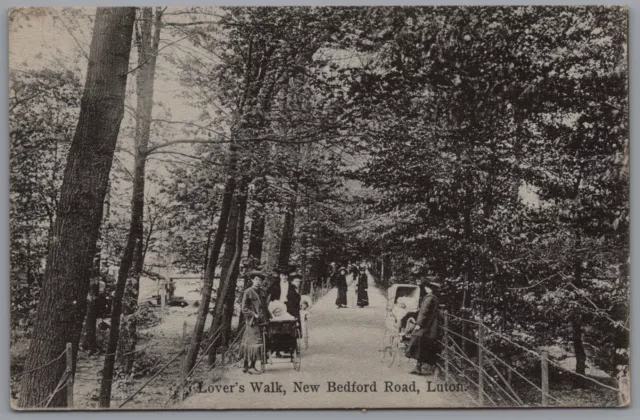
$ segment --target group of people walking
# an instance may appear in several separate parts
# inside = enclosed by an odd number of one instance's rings
[[[369,305],[368,292],[368,277],[364,263],[356,264],[349,263],[346,267],[337,267],[336,263],[331,264],[330,282],[337,288],[338,293],[336,301],[336,305],[338,309],[344,308],[348,308],[347,293],[349,285],[347,279],[347,273],[351,274],[352,282],[356,282],[356,292],[357,300],[356,305],[361,308],[365,307]]]
[[[243,372],[251,374],[262,374],[256,367],[257,360],[260,359],[265,345],[263,331],[264,326],[271,320],[280,319],[297,319],[297,327],[306,346],[308,346],[308,331],[307,327],[308,311],[311,303],[308,298],[303,299],[299,291],[301,276],[291,267],[280,267],[276,269],[277,279],[269,283],[269,276],[265,272],[258,270],[251,271],[245,276],[252,284],[246,289],[242,297],[241,308],[245,321],[245,329],[242,344],[244,355],[244,361]],[[289,335],[273,336],[272,340],[284,341],[297,339]],[[274,357],[281,357],[278,351]],[[291,347],[296,347],[294,342]]]

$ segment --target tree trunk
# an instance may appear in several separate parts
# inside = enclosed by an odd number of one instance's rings
[[[295,216],[297,200],[297,182],[295,182],[293,189],[293,196],[291,197],[286,209],[283,226],[282,235],[279,248],[277,264],[279,267],[284,268],[288,267],[294,240]]]
[[[235,188],[235,177],[234,179],[236,156],[235,148],[232,144],[228,175],[225,185],[224,195],[222,200],[220,217],[206,267],[203,283],[202,295],[195,326],[188,352],[187,359],[185,376],[188,374],[196,363],[201,344],[213,288],[215,273],[220,252],[226,234]]]
[[[255,202],[249,238],[248,251],[249,269],[255,269],[261,266],[265,228],[265,201],[266,183],[262,178],[256,188]]]
[[[135,12],[134,7],[98,8],[90,51],[88,68],[78,124],[68,155],[53,232],[52,242],[48,253],[43,287],[34,325],[34,332],[26,362],[20,396],[19,407],[38,407],[55,389],[65,370],[65,358],[42,368],[38,368],[59,357],[64,351],[67,343],[72,343],[74,366],[85,313],[92,263],[103,214],[103,205],[120,125],[124,112],[124,100]],[[65,407],[67,403],[66,389],[64,388],[51,400],[50,407]]]
[[[125,293],[123,299],[122,312],[124,316],[118,344],[118,353],[122,355],[120,360],[127,374],[131,371],[135,357],[134,351],[137,338],[137,327],[135,315],[138,306],[139,282],[144,263],[144,205],[145,171],[152,116],[156,58],[159,46],[162,14],[161,9],[157,8],[155,16],[155,29],[153,11],[151,7],[145,7],[141,9],[140,33],[138,41],[138,67],[136,80],[137,92],[135,146],[135,157],[134,180],[131,208],[131,220],[129,236],[133,236],[135,243],[133,248],[132,271],[126,280]]]
[[[265,203],[266,181],[263,179],[258,180],[254,197],[254,208],[249,236],[248,253],[248,258],[247,270],[257,269],[261,266],[261,262],[263,249],[265,228]],[[239,316],[238,329],[241,330],[245,323],[244,315],[241,310]],[[245,275],[243,283],[243,292],[249,287],[250,281],[249,277]]]
[[[101,252],[99,244],[96,250],[91,276],[89,293],[87,299],[87,308],[82,335],[81,348],[91,354],[95,353],[97,344],[96,331],[96,326],[98,311],[97,301],[99,297],[100,273],[100,262]]]
[[[100,235],[97,242],[96,252],[94,257],[93,270],[91,278],[91,284],[87,304],[87,309],[82,336],[81,348],[91,354],[95,353],[97,344],[96,324],[99,310],[97,303],[100,293],[99,287],[101,278],[101,263],[102,241]],[[109,219],[110,209],[110,182],[107,187],[107,191],[104,204],[102,225]]]
[[[228,228],[230,231],[225,244],[225,249],[222,260],[222,266],[220,284],[214,309],[213,319],[209,335],[213,341],[208,354],[208,361],[210,365],[214,365],[218,348],[224,344],[226,333],[224,320],[225,308],[225,304],[231,299],[230,295],[235,296],[235,291],[242,250],[246,208],[247,202],[247,189],[248,183],[246,177],[242,177],[238,186],[238,192],[234,198],[232,207],[233,211],[229,217]]]
[[[222,345],[226,346],[229,341],[233,316],[235,307],[237,283],[239,275],[242,256],[244,233],[246,217],[247,199],[247,187],[248,181],[244,186],[244,191],[241,191],[238,200],[239,213],[236,227],[236,241],[234,255],[231,264],[231,271],[227,280],[227,292],[225,296],[225,303],[222,324],[222,332],[221,337],[223,338]]]
[[[582,324],[582,317],[579,313],[573,315],[572,323],[573,341],[574,348],[576,359],[576,373],[584,375],[586,370],[586,354],[584,348],[582,336],[583,335]],[[574,276],[573,285],[577,288],[582,288],[582,276],[583,272],[582,261],[578,260],[575,264],[574,269]],[[578,240],[578,247],[582,243]]]

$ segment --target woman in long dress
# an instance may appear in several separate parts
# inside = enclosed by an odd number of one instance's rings
[[[347,296],[348,286],[346,278],[346,270],[343,266],[339,272],[336,278],[336,286],[338,291],[338,295],[336,301],[336,305],[338,309],[347,307]]]
[[[409,344],[406,351],[406,357],[417,360],[416,368],[409,373],[420,375],[422,374],[422,365],[425,364],[432,366],[436,365],[438,356],[440,349],[438,325],[438,299],[433,293],[432,289],[423,284],[426,294],[421,304],[415,326],[412,332]]]
[[[359,276],[357,278],[357,306],[361,308],[369,305],[368,294],[368,277],[364,269],[359,272]]]
[[[256,369],[256,362],[262,356],[264,343],[261,327],[267,320],[268,316],[265,307],[265,293],[261,287],[263,282],[266,277],[265,273],[254,271],[248,274],[252,281],[252,286],[245,290],[243,294],[241,309],[245,319],[245,329],[242,341],[242,349],[244,357],[244,363],[243,372],[251,374],[260,374],[261,372]]]

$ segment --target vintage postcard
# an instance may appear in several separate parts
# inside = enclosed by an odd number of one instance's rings
[[[13,8],[9,12],[11,405],[16,410],[169,409],[340,409],[474,407],[628,407],[630,372],[628,10],[625,6],[409,7],[206,7]]]

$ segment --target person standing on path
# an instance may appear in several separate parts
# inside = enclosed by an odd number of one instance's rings
[[[357,306],[361,308],[369,305],[368,292],[368,277],[364,268],[364,266],[361,266],[357,280]]]
[[[259,374],[262,373],[255,368],[257,358],[261,358],[264,344],[261,326],[267,322],[268,318],[268,313],[265,309],[264,291],[261,287],[266,277],[265,273],[258,271],[252,271],[248,276],[252,281],[252,285],[244,291],[242,299],[242,312],[245,318],[245,329],[241,345],[244,356],[244,361],[243,372],[251,374]]]
[[[439,302],[433,291],[438,285],[427,280],[421,283],[421,287],[425,291],[425,296],[421,303],[415,326],[411,334],[411,338],[406,351],[405,356],[417,361],[415,369],[410,372],[411,374],[422,375],[422,365],[425,364],[435,367],[440,349],[438,335],[438,315],[437,310]]]
[[[336,286],[338,291],[338,295],[336,301],[336,305],[338,309],[347,307],[347,296],[348,286],[346,278],[346,274],[347,272],[345,268],[341,267],[338,274],[336,278]]]
[[[278,267],[275,272],[279,275],[279,279],[274,282],[269,288],[268,293],[269,296],[268,303],[278,300],[286,304],[287,312],[298,319],[300,318],[300,295],[295,285],[291,283],[290,271],[289,268]]]
[[[290,267],[278,267],[275,272],[279,275],[279,279],[274,282],[269,289],[268,294],[268,303],[275,301],[279,301],[285,304],[287,312],[298,320],[298,326],[300,323],[300,295],[295,285],[291,281],[290,273],[295,270]],[[273,334],[272,340],[283,344],[289,340],[293,340],[290,336],[281,334]],[[281,352],[276,352],[276,357],[282,357]],[[293,343],[291,347],[296,347]],[[293,339],[295,342],[295,337]]]

